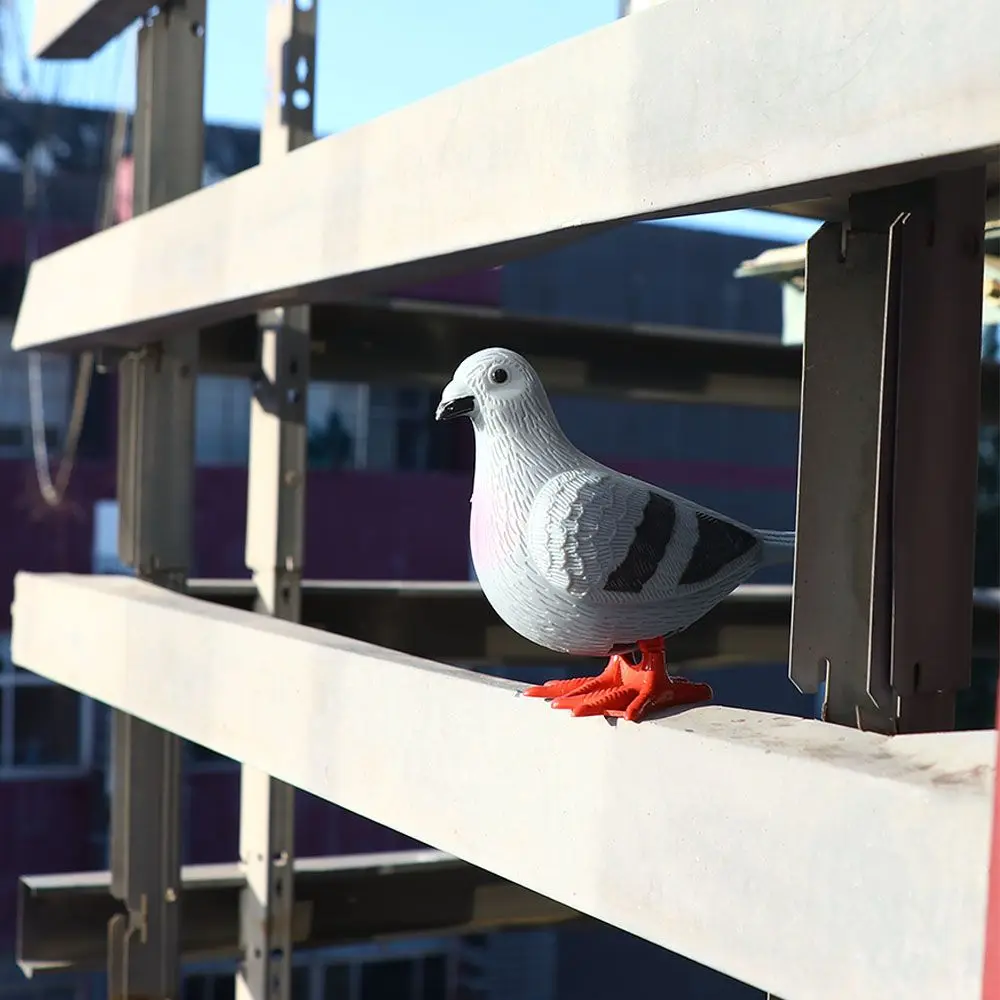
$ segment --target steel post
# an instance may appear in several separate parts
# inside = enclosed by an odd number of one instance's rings
[[[246,561],[253,574],[258,612],[291,621],[300,620],[307,434],[306,405],[309,376],[309,309],[301,306],[260,314],[260,365],[251,412]],[[237,971],[236,1000],[290,1000],[294,890],[293,871],[295,789],[246,764],[241,773],[240,856],[247,883],[241,894],[240,925],[242,960]],[[312,140],[316,33],[316,2],[306,4],[296,0],[273,0],[268,5],[267,52],[268,92],[261,135],[261,160],[269,163]]]
[[[982,167],[941,175],[928,184],[906,220],[902,231],[892,528],[891,686],[900,699],[900,729],[911,732],[954,728],[955,693],[971,684],[973,597],[979,432],[986,176]]]
[[[808,242],[796,558],[789,676],[805,692],[825,684],[824,716],[828,721],[891,733],[951,729],[954,725],[954,693],[969,683],[972,624],[972,570],[979,405],[982,250],[986,176],[979,168],[851,199],[849,224],[827,224]]]
[[[112,917],[108,931],[108,996],[176,999],[179,994],[180,796],[180,741],[175,735],[117,711],[113,718],[113,768],[111,826],[112,893],[126,904],[126,914]],[[125,356],[120,365],[118,484],[121,557],[143,578],[172,589],[184,590],[190,555],[194,449],[194,407],[199,333],[189,331]],[[141,28],[138,41],[138,81],[134,139],[135,176],[134,213],[141,214],[200,188],[203,157],[203,113],[205,0],[185,0],[165,7]]]
[[[825,681],[828,717],[857,725],[856,713],[873,709],[867,696],[867,669],[875,597],[872,564],[875,551],[879,434],[884,343],[883,331],[890,244],[888,228],[872,233],[827,222],[809,241],[807,251],[806,341],[804,346],[798,484],[797,533],[789,676],[802,691],[816,691]]]

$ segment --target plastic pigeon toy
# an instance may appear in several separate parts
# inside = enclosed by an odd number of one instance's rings
[[[794,532],[758,531],[658,488],[599,464],[572,445],[560,428],[538,375],[523,357],[506,349],[492,348],[475,353],[462,362],[444,390],[435,416],[439,421],[468,416],[475,431],[476,453],[470,527],[472,560],[485,595],[500,617],[515,631],[543,647],[573,655],[611,657],[598,676],[552,681],[525,690],[527,695],[552,699],[553,707],[570,709],[574,715],[620,716],[635,722],[651,711],[710,699],[710,686],[671,676],[667,671],[664,639],[698,620],[763,565],[791,561],[794,551]]]

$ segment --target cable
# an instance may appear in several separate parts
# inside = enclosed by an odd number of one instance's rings
[[[42,357],[39,352],[33,351],[28,354],[28,378],[32,449],[38,487],[43,500],[51,507],[58,507],[64,499],[76,460],[95,365],[94,352],[82,352],[78,363],[76,383],[61,458],[53,481],[45,427],[44,397]],[[106,152],[95,229],[100,232],[114,223],[115,183],[117,169],[124,152],[128,114],[120,107],[114,112],[113,125]],[[39,185],[34,160],[37,143],[32,149],[25,167],[25,210],[41,191],[44,195],[44,185]],[[28,226],[26,244],[26,273],[38,254],[36,212]],[[29,65],[23,36],[18,23],[17,38],[24,90],[31,90]],[[57,63],[55,86],[51,101],[58,102],[61,89],[63,65]],[[115,75],[121,82],[126,48],[124,38],[118,48],[118,64]]]
[[[57,507],[63,500],[73,471],[86,410],[95,362],[93,351],[81,353],[78,366],[76,385],[62,454],[54,481],[51,476],[48,446],[45,434],[44,399],[41,356],[40,352],[30,352],[28,360],[32,442],[37,481],[43,498],[51,507]],[[96,229],[108,228],[113,221],[114,203],[114,169],[106,172]],[[124,148],[127,114],[119,110],[115,115],[108,160],[113,164],[119,162]]]

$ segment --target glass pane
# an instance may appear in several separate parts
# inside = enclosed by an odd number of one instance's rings
[[[182,985],[182,996],[183,1000],[204,1000],[206,979],[205,975],[197,974],[189,974],[183,976]]]
[[[414,964],[411,960],[393,960],[376,963],[367,963],[362,966],[361,1000],[412,1000]]]
[[[432,955],[424,958],[423,987],[423,993],[422,1000],[446,1000],[447,994],[447,972],[446,959],[444,955]]]
[[[211,977],[212,1000],[234,1000],[235,994],[235,976],[232,974],[222,974]]]
[[[293,967],[291,981],[291,996],[292,1000],[310,1000],[310,974],[311,970],[309,966],[299,965]]]
[[[323,1000],[349,1000],[350,988],[350,968],[346,965],[332,965],[325,968],[324,975]]]
[[[14,698],[14,766],[74,765],[79,761],[80,696],[75,692],[57,685],[14,687],[7,693]]]

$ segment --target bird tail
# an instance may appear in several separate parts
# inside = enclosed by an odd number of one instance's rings
[[[794,561],[795,543],[795,531],[758,530],[756,533],[762,543],[763,555],[762,566],[785,564]]]

